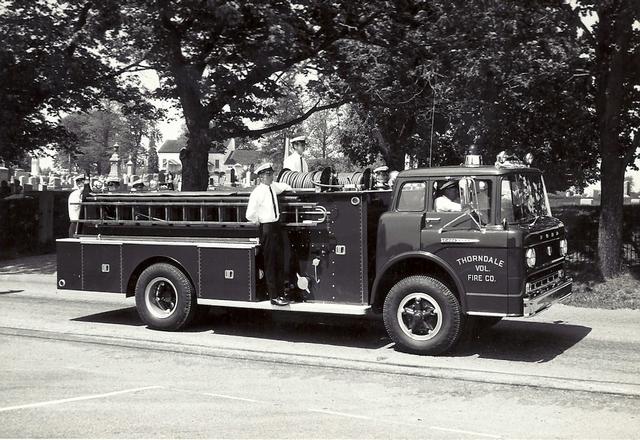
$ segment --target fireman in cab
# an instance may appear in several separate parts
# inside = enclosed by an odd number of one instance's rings
[[[457,180],[451,180],[446,182],[437,190],[434,205],[435,211],[440,212],[459,212],[462,210],[462,206],[460,202],[460,194]]]
[[[292,139],[291,141],[291,145],[294,151],[294,152],[287,157],[284,162],[283,168],[298,172],[307,172],[309,171],[307,163],[303,156],[304,151],[306,146],[306,136],[300,136]]]
[[[271,163],[266,163],[259,166],[256,170],[259,183],[250,195],[246,213],[246,217],[249,221],[259,225],[259,234],[264,263],[267,290],[272,304],[282,306],[289,304],[284,294],[285,281],[284,268],[283,232],[280,221],[280,212],[277,195],[285,191],[292,190],[290,185],[274,181],[274,170]]]

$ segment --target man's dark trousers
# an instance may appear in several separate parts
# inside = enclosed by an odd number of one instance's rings
[[[284,262],[283,241],[282,228],[280,222],[275,222],[271,223],[264,223],[260,225],[260,237],[263,255],[267,288],[271,300],[284,295]]]

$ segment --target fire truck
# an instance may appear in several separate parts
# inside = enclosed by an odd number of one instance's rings
[[[288,286],[282,287],[298,299],[286,306],[272,305],[266,293],[258,228],[244,218],[250,189],[198,192],[92,193],[82,201],[81,229],[75,237],[57,240],[57,285],[59,289],[118,293],[134,297],[140,318],[151,328],[172,331],[183,329],[204,306],[306,312],[309,320],[319,319],[319,314],[381,315],[388,333],[399,350],[418,354],[437,355],[452,349],[472,320],[493,324],[504,317],[530,317],[569,297],[572,283],[564,268],[567,246],[564,226],[551,212],[541,171],[530,166],[530,158],[522,162],[501,152],[494,165],[481,165],[478,155],[467,156],[463,165],[401,171],[391,189],[375,189],[369,171],[336,177],[326,170],[308,173],[281,172],[277,180],[289,182],[294,189],[278,196],[285,233]],[[444,187],[456,187],[459,209],[443,211],[436,209]]]

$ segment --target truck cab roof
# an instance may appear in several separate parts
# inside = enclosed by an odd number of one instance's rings
[[[512,166],[498,167],[491,165],[485,165],[481,166],[447,166],[428,168],[423,168],[404,170],[399,173],[398,178],[450,177],[453,176],[493,176],[509,174],[514,172],[541,173],[538,169],[525,166]]]

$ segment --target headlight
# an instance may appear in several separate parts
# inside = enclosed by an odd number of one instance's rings
[[[535,266],[536,262],[536,254],[535,249],[531,248],[526,251],[525,257],[526,255],[526,262],[528,266],[528,267],[532,268]]]
[[[560,242],[560,255],[562,256],[566,256],[567,254],[568,248],[568,244],[566,239],[562,239]]]

